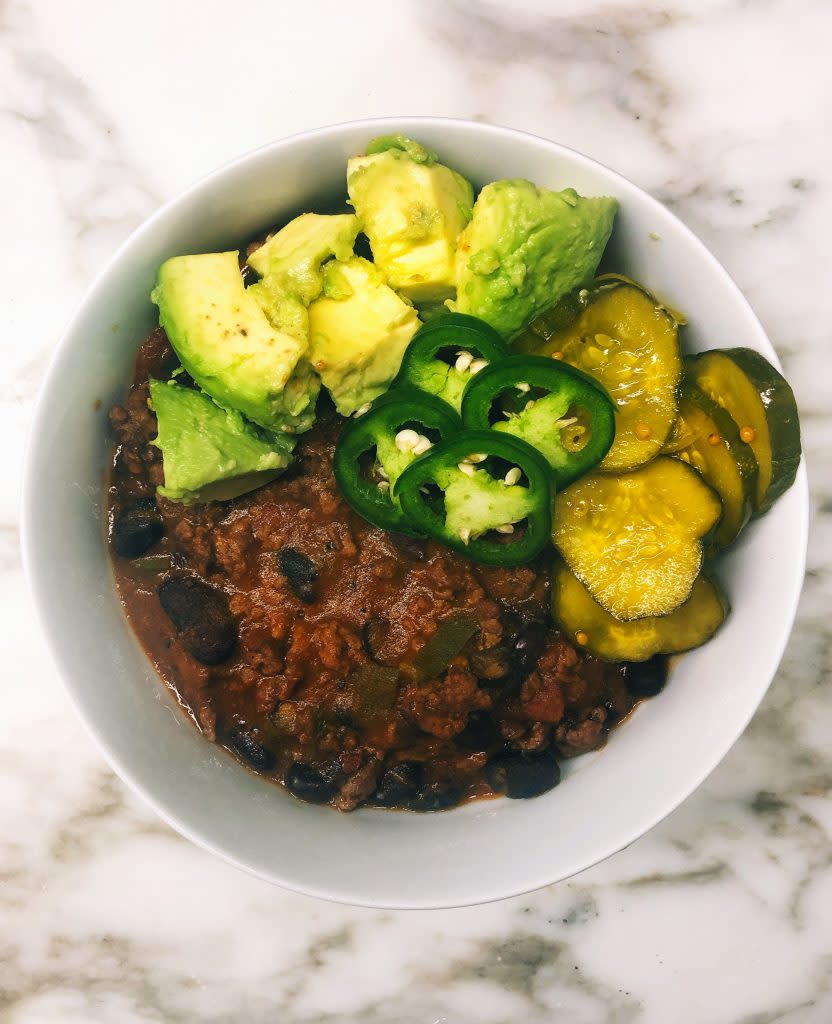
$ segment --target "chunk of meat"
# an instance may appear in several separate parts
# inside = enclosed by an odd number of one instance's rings
[[[234,518],[211,530],[205,527],[197,527],[195,533],[201,533],[200,541],[208,552],[208,544],[204,543],[209,534],[213,540],[213,557],[217,564],[228,572],[233,573],[236,567],[247,562],[254,543],[254,539],[251,524],[247,518]]]
[[[524,682],[519,699],[519,711],[521,716],[531,720],[553,724],[558,723],[563,717],[566,705],[565,689],[570,680],[579,657],[572,647],[561,641],[549,641],[537,660],[537,667]]]
[[[452,666],[444,677],[413,684],[407,687],[401,699],[403,712],[423,731],[439,738],[449,738],[462,731],[471,712],[490,706],[491,698],[477,686],[476,676],[464,669]]]
[[[607,730],[606,731],[607,711],[602,707],[596,707],[591,710],[584,719],[576,723],[564,722],[556,728],[554,736],[556,748],[562,757],[574,757],[599,748],[606,742]]]
[[[215,562],[215,538],[212,526],[191,521],[187,519],[183,519],[176,524],[174,531],[174,539],[176,548],[186,565],[196,573],[204,576],[209,572]],[[162,503],[162,509],[163,515],[171,503]]]
[[[364,765],[360,767],[349,776],[341,787],[333,802],[336,809],[343,811],[351,811],[361,804],[375,791],[376,785],[381,769],[381,760],[373,755]]]
[[[543,722],[537,721],[528,726],[523,734],[515,738],[512,745],[519,750],[530,753],[545,749],[548,745],[551,731],[551,727]]]
[[[540,673],[536,671],[527,678],[522,687],[519,704],[521,716],[537,722],[558,723],[563,716],[565,705],[562,682],[556,675]]]

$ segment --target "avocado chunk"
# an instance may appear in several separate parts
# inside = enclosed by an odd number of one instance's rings
[[[612,230],[618,201],[609,197],[583,198],[573,188],[557,192],[537,187],[525,179],[495,181],[482,189],[474,206],[473,217],[459,239],[456,259],[458,293],[454,308],[487,321],[505,338],[509,338],[537,315],[594,275]]]
[[[309,324],[307,306],[297,295],[286,290],[283,286],[273,279],[263,279],[247,287],[247,293],[255,299],[272,326],[275,330],[285,333],[301,342],[305,348],[308,344]]]
[[[373,155],[396,149],[404,153],[415,162],[430,165],[438,161],[438,154],[420,143],[401,134],[397,133],[374,138],[366,147],[366,155]]]
[[[171,500],[187,504],[199,501],[228,500],[261,486],[276,478],[290,464],[293,441],[282,434],[268,438],[264,432],[247,423],[239,412],[223,409],[203,392],[170,382],[150,380],[150,404],[157,417],[158,433],[154,443],[163,453],[164,485],[158,488],[159,494]]]
[[[248,263],[262,278],[248,288],[248,293],[255,298],[273,327],[297,339],[307,348],[309,333],[308,305],[321,294],[323,286],[322,264],[330,258],[349,259],[359,230],[358,218],[352,213],[331,216],[306,213],[291,221],[249,256]],[[306,359],[300,359],[284,392],[284,429],[302,432],[312,425],[320,382]]]
[[[301,358],[279,397],[275,401],[275,410],[278,423],[277,432],[288,434],[297,434],[309,430],[315,422],[317,401],[321,385],[320,378],[312,367],[307,358]]]
[[[290,433],[301,433],[311,428],[315,419],[317,398],[320,391],[320,380],[305,357],[300,357],[280,396],[274,401],[274,413],[280,430]],[[308,351],[309,321],[307,308],[297,296],[283,290],[275,284],[268,285],[262,281],[248,287],[247,292],[255,298],[272,326],[278,331],[298,340],[302,344],[304,352]]]
[[[174,257],[162,264],[151,298],[159,307],[160,322],[185,369],[204,391],[225,408],[234,409],[268,430],[302,430],[303,413],[313,416],[317,385],[313,373],[297,368],[308,342],[273,325],[250,290],[245,288],[236,251]]]
[[[248,263],[263,279],[267,290],[271,286],[296,296],[306,307],[320,295],[322,288],[321,266],[330,256],[342,261],[351,258],[359,227],[358,217],[353,214],[325,215],[306,213],[291,221],[249,256]]]
[[[457,172],[437,162],[436,154],[417,143],[402,136],[384,136],[369,143],[366,155],[348,160],[347,183],[349,196],[371,245],[375,263],[385,274],[390,285],[415,303],[435,303],[453,295],[456,285],[455,253],[458,236],[471,218],[473,191],[471,184]]]
[[[354,257],[345,262],[331,262],[324,267],[323,295],[309,307],[310,333],[310,359],[332,397],[339,414],[349,415],[384,392],[397,373],[406,347],[420,325],[415,309],[386,284],[383,274],[370,262],[360,257]]]

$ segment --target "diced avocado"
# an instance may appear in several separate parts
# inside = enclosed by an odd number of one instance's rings
[[[321,386],[321,380],[310,364],[307,358],[300,358],[292,375],[287,382],[275,405],[279,426],[276,430],[290,434],[303,433],[311,428],[315,421],[317,400]]]
[[[315,419],[317,398],[320,391],[320,380],[305,357],[301,357],[275,406],[275,412],[280,422],[280,429],[289,433],[301,433],[311,428]],[[255,297],[272,326],[277,330],[297,339],[303,346],[304,352],[308,350],[309,325],[308,310],[299,298],[274,286],[269,287],[262,281],[249,286],[247,293]]]
[[[458,236],[471,218],[473,191],[471,184],[458,173],[436,161],[436,154],[417,143],[401,136],[385,136],[370,143],[366,155],[349,160],[346,174],[349,196],[371,245],[374,261],[385,274],[391,286],[416,303],[435,303],[453,295],[456,284],[455,253]]]
[[[236,252],[172,257],[162,265],[151,298],[159,307],[160,321],[184,367],[195,381],[222,406],[240,411],[254,422],[268,429],[298,429],[296,423],[286,421],[296,415],[302,398],[304,410],[315,398],[301,392],[296,378],[289,396],[285,392],[307,347],[307,342],[273,326],[255,297],[244,286]],[[307,373],[299,379],[311,387],[314,376]]]
[[[323,295],[328,298],[336,300],[346,299],[354,295],[354,289],[350,283],[349,274],[345,272],[343,263],[336,262],[328,266],[324,276]]]
[[[306,348],[309,335],[308,305],[320,295],[323,287],[322,264],[332,257],[342,260],[350,259],[359,229],[358,218],[353,214],[334,215],[330,216],[307,213],[296,218],[275,234],[249,256],[248,263],[261,276],[261,280],[250,286],[248,292],[259,304],[274,328],[299,340]],[[284,393],[284,421],[286,427],[299,432],[308,429],[314,420],[316,399],[320,388],[320,381],[307,362],[301,359]]]
[[[557,192],[537,187],[525,179],[495,181],[482,189],[474,206],[473,218],[458,240],[456,309],[482,318],[508,339],[533,318],[594,275],[611,232],[618,202],[608,197],[583,198],[573,188]]]
[[[359,227],[358,217],[352,214],[326,216],[312,213],[306,213],[291,221],[249,256],[248,263],[268,284],[273,282],[283,290],[297,296],[306,307],[320,295],[322,287],[321,266],[330,256],[342,261],[351,258]]]
[[[299,340],[305,347],[308,343],[309,324],[307,307],[298,296],[283,289],[277,282],[270,279],[264,279],[247,287],[247,293],[255,299],[274,328]]]
[[[384,275],[371,263],[359,256],[344,262],[331,262],[324,267],[324,294],[310,305],[310,360],[331,395],[339,413],[349,415],[384,392],[398,371],[405,348],[420,325],[415,309],[396,294],[385,282]]]
[[[366,147],[366,155],[373,155],[396,149],[404,153],[415,162],[430,165],[438,161],[438,154],[420,143],[399,133],[375,137]]]
[[[222,409],[206,393],[170,382],[150,380],[150,404],[157,417],[158,434],[153,443],[163,452],[164,485],[158,489],[161,495],[171,500],[184,503],[215,500],[229,500],[275,479],[290,464],[292,440],[283,435],[269,437],[245,420],[239,412]]]

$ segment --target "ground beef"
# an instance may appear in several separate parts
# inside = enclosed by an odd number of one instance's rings
[[[607,713],[604,707],[595,707],[580,721],[573,723],[568,720],[561,723],[555,731],[555,741],[558,752],[564,757],[573,757],[596,749],[603,744],[606,738],[606,727]]]
[[[118,586],[131,623],[161,674],[208,737],[217,739],[249,764],[304,798],[348,810],[366,802],[428,810],[492,793],[487,770],[489,759],[512,751],[527,759],[551,748],[566,758],[604,744],[609,729],[634,706],[618,667],[593,660],[557,634],[549,618],[549,570],[545,562],[510,568],[477,566],[431,541],[396,536],[370,526],[343,503],[332,474],[332,456],[341,420],[330,409],[298,443],[295,464],[283,478],[230,502],[187,506],[155,498],[164,531],[149,558],[115,558]],[[138,352],[135,384],[124,404],[110,411],[115,440],[110,496],[111,518],[136,499],[151,501],[163,476],[154,416],[147,403],[147,378],[169,376],[177,363],[162,331],[154,331]],[[237,626],[237,641],[226,661],[211,666],[198,662],[159,603],[158,586],[172,574],[190,574],[222,592]],[[411,666],[445,619],[461,613],[471,615],[479,628],[463,649],[435,678],[422,678]]]
[[[420,730],[430,735],[444,739],[451,738],[463,730],[470,714],[474,711],[490,707],[492,701],[488,694],[478,686],[477,677],[469,671],[454,665],[442,676],[405,687],[401,700],[402,711]]]

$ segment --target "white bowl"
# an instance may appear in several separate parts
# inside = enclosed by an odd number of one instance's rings
[[[436,149],[444,161],[479,184],[504,177],[526,177],[542,185],[616,196],[621,204],[609,261],[691,317],[684,341],[691,350],[745,344],[778,361],[756,317],[732,280],[697,238],[664,207],[619,175],[572,150],[517,131],[462,121],[407,118],[357,122],[317,130],[268,145],[223,167],[159,210],[120,248],[93,287],[57,351],[40,398],[28,454],[24,506],[24,553],[31,584],[51,649],[76,706],[113,768],[179,832],[243,869],[293,890],[349,903],[396,908],[424,908],[473,904],[525,892],[565,878],[625,847],[675,808],[715,767],[744,729],[773,677],[790,631],[804,573],[808,504],[805,471],[766,517],[750,526],[720,568],[734,609],[724,629],[706,646],[681,658],[665,691],[612,733],[607,748],[569,764],[561,786],[530,801],[492,800],[436,814],[360,810],[349,815],[299,802],[244,768],[196,732],[157,677],[121,612],[104,538],[105,474],[110,443],[105,412],[127,392],[135,350],[156,319],[148,296],[159,264],[173,254],[240,247],[251,237],[301,211],[323,208],[342,192],[346,159],[376,135],[402,130]]]

